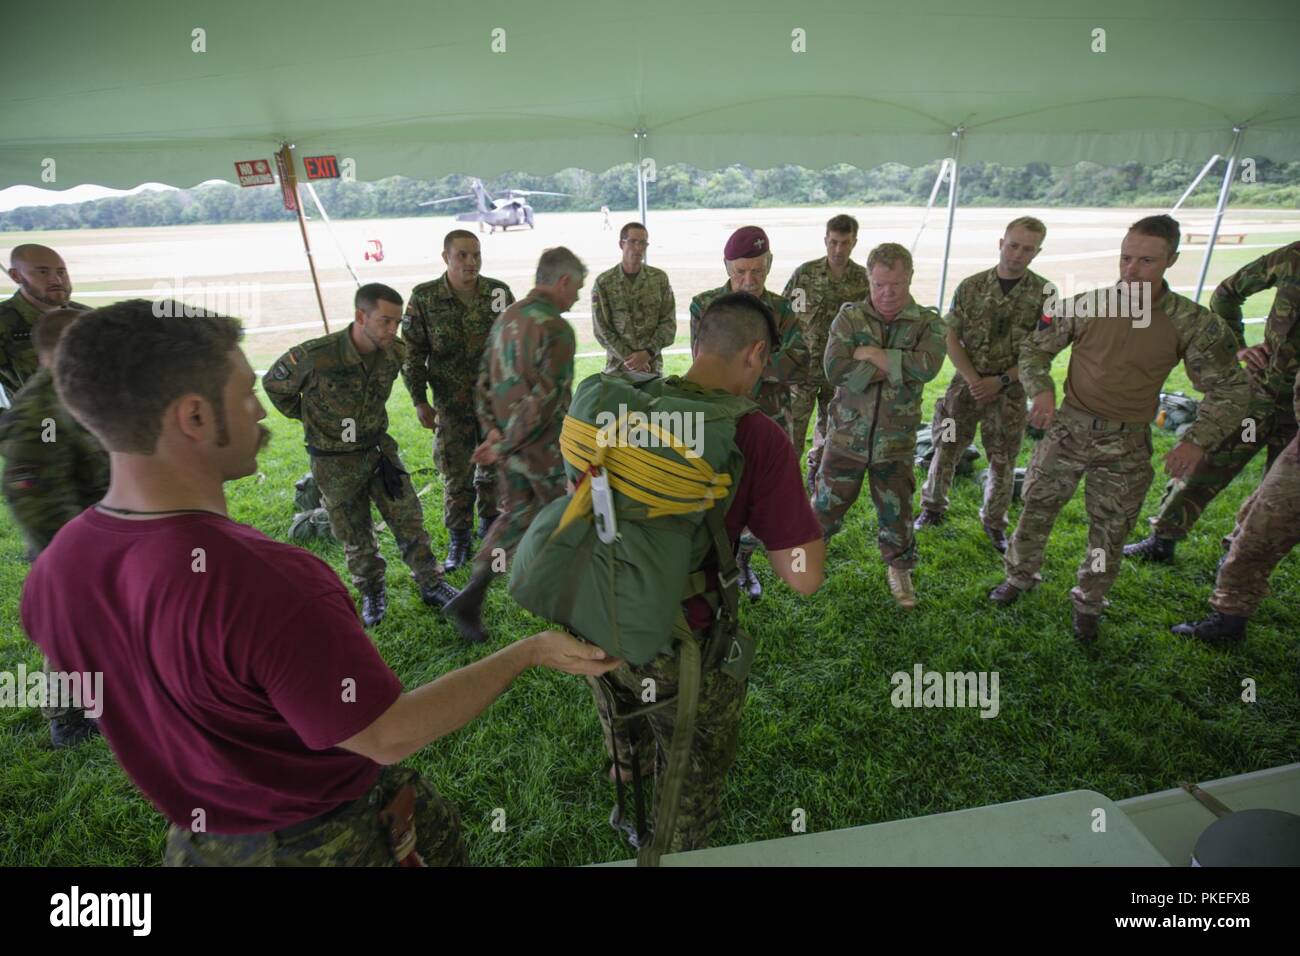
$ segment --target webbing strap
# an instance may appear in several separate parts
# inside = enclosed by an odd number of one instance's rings
[[[694,739],[695,723],[702,677],[700,647],[693,635],[684,635],[679,642],[679,672],[676,719],[663,778],[657,782],[659,804],[652,841],[638,853],[638,866],[658,867],[660,857],[669,848],[675,830],[681,792],[689,765],[690,752]]]

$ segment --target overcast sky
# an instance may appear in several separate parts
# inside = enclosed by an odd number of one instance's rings
[[[8,211],[22,206],[46,206],[65,203],[74,203],[114,196],[128,195],[150,189],[167,190],[175,187],[154,183],[147,183],[130,190],[113,189],[96,185],[88,184],[81,185],[64,190],[43,189],[25,185],[13,186],[0,191],[0,212]]]

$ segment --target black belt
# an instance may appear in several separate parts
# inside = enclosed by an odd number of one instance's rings
[[[402,478],[410,474],[390,460],[380,444],[380,436],[375,436],[369,440],[358,442],[356,448],[345,450],[322,450],[309,444],[305,446],[311,457],[335,457],[356,454],[374,449],[380,452],[374,471],[380,477],[384,492],[391,501],[400,498],[404,493]]]

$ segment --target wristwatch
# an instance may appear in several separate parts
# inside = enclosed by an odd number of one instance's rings
[[[1002,373],[998,379],[1002,387],[1005,389],[1011,384],[1012,380],[1008,373]]]

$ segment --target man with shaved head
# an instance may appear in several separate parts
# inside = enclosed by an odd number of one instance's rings
[[[38,368],[36,352],[32,342],[32,332],[38,318],[45,313],[57,308],[85,309],[90,308],[71,301],[72,283],[63,259],[52,249],[38,244],[21,244],[10,252],[8,275],[20,288],[11,298],[0,304],[0,381],[9,396],[13,395]]]

